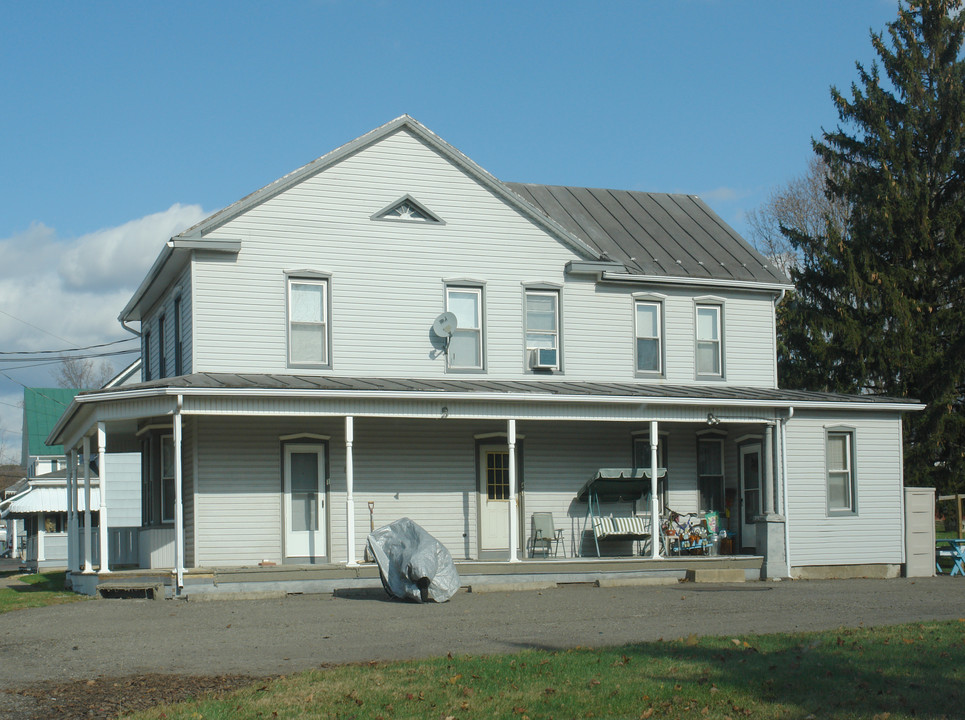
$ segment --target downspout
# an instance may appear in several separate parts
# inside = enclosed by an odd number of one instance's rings
[[[787,417],[781,419],[781,436],[782,484],[782,494],[785,535],[785,550],[789,578],[791,575],[791,552],[789,526],[790,522],[788,496],[787,436],[786,429],[787,423],[794,415],[794,406],[788,407],[788,413]]]
[[[127,320],[120,320],[119,322],[124,329],[138,337],[142,336],[141,332],[133,329],[126,324]]]

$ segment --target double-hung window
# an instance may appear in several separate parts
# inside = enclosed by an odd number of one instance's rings
[[[721,306],[698,304],[696,308],[696,375],[722,377],[722,339]]]
[[[525,323],[525,347],[530,366],[535,369],[560,369],[559,340],[559,293],[554,290],[528,290],[525,294],[526,312]]]
[[[158,319],[157,333],[158,339],[158,353],[159,373],[157,377],[162,378],[166,377],[165,340],[165,316],[161,315]]]
[[[173,319],[174,345],[174,375],[179,376],[183,374],[183,352],[181,331],[182,318],[181,305],[181,297],[177,296],[174,301]]]
[[[166,435],[161,437],[160,444],[160,496],[161,522],[174,522],[175,490],[175,470],[174,466],[175,454],[173,436]]]
[[[724,486],[723,439],[718,437],[697,437],[698,511],[704,512],[724,510],[723,500]]]
[[[826,440],[827,487],[827,509],[829,515],[840,514],[853,514],[857,511],[855,487],[854,456],[854,433],[850,430],[827,431]]]
[[[448,367],[454,369],[482,370],[484,366],[484,345],[482,315],[483,299],[483,289],[478,287],[446,287],[446,309],[457,317],[457,326],[450,339],[448,349]]]
[[[323,279],[311,279],[289,278],[288,289],[289,334],[288,341],[289,364],[296,366],[326,366],[330,365],[329,354],[329,314],[328,281]]]
[[[144,381],[149,381],[152,379],[151,364],[151,335],[150,331],[143,332],[142,344],[142,362]]]
[[[662,374],[663,368],[662,323],[662,302],[639,300],[635,302],[636,372],[640,374]]]

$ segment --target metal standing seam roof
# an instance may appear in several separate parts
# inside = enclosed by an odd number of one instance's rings
[[[627,397],[644,401],[648,399],[730,401],[750,400],[765,403],[854,403],[871,406],[885,404],[916,405],[915,400],[868,395],[858,395],[721,385],[688,386],[638,383],[612,383],[587,381],[485,380],[450,379],[362,378],[323,376],[262,374],[196,373],[190,375],[168,378],[105,390],[90,391],[101,397],[144,389],[199,390],[223,391],[242,390],[312,391],[409,393],[486,393],[493,394],[571,397]]]
[[[631,273],[646,275],[789,284],[789,280],[730,227],[699,198],[691,195],[514,183],[504,183],[515,193],[599,252],[626,266]]]
[[[63,446],[49,446],[45,442],[60,417],[67,409],[74,398],[80,391],[76,389],[54,388],[24,388],[24,432],[27,454],[31,456],[63,455]]]

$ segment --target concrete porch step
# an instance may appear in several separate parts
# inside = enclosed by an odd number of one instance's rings
[[[163,599],[165,595],[165,585],[160,582],[133,582],[113,581],[98,584],[96,588],[97,597],[105,599],[145,599],[156,600]]]

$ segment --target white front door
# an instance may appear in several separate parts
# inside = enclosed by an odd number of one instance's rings
[[[325,472],[325,446],[320,444],[287,444],[284,449],[284,484],[283,503],[285,530],[285,555],[290,558],[303,557],[320,557],[326,555]]]
[[[509,550],[510,497],[509,492],[509,453],[506,445],[485,445],[480,447],[479,468],[480,472],[479,483],[480,508],[479,512],[480,538],[480,551]]]
[[[741,537],[740,544],[742,548],[756,548],[756,524],[754,519],[761,514],[762,509],[761,500],[761,456],[762,452],[760,444],[748,444],[740,447],[740,484],[741,498],[740,525]]]

